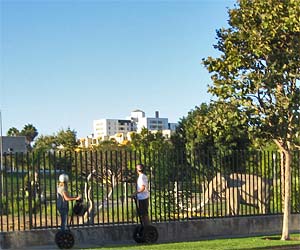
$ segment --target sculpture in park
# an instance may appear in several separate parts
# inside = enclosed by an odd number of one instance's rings
[[[212,200],[214,197],[225,198],[226,200],[227,215],[239,215],[240,208],[240,204],[244,204],[252,206],[258,208],[260,214],[265,214],[269,212],[270,186],[269,180],[268,180],[257,175],[251,174],[233,173],[226,177],[217,172],[215,177],[210,181],[205,191],[203,200],[200,205],[201,210],[210,200]]]

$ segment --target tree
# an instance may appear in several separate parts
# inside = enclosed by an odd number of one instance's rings
[[[12,127],[7,131],[7,135],[10,136],[25,136],[26,140],[27,147],[30,151],[32,149],[31,144],[34,140],[38,134],[38,132],[36,128],[31,124],[26,124],[20,132],[16,127]]]
[[[172,139],[172,142],[180,148],[180,144],[184,144],[187,150],[224,150],[247,149],[251,144],[251,142],[248,133],[248,126],[245,122],[245,116],[234,106],[215,102],[210,104],[203,103],[198,107],[197,105],[195,109],[190,111],[187,116],[181,120],[175,134]]]
[[[16,128],[15,127],[11,127],[7,132],[7,136],[19,136],[20,135],[20,131]]]
[[[28,147],[28,149],[31,149],[31,144],[34,140],[38,134],[38,132],[36,128],[31,124],[26,124],[28,125],[25,125],[20,133],[20,135],[22,135],[26,137],[26,143]]]
[[[55,149],[58,143],[57,144],[57,139],[55,135],[48,136],[40,135],[36,140],[34,146],[34,151],[42,153],[48,152]]]
[[[218,43],[214,46],[222,54],[216,58],[208,57],[202,61],[212,75],[213,85],[208,89],[212,94],[218,97],[218,102],[227,103],[235,106],[247,116],[247,123],[250,127],[253,135],[273,140],[281,152],[283,157],[282,168],[285,176],[284,189],[284,211],[282,233],[282,240],[289,239],[289,220],[291,205],[291,162],[293,149],[299,148],[299,134],[300,124],[299,119],[300,91],[299,87],[300,73],[300,2],[296,0],[270,0],[266,1],[260,0],[240,0],[235,7],[229,11],[229,28],[220,28],[217,32]]]
[[[165,150],[169,148],[170,148],[170,143],[163,135],[161,131],[152,132],[149,130],[145,128],[143,128],[140,133],[136,133],[132,134],[131,142],[131,146],[134,150],[147,151],[154,151]]]
[[[248,134],[248,126],[245,122],[245,117],[235,106],[223,105],[220,103],[211,103],[209,104],[203,103],[198,107],[196,106],[194,110],[191,110],[185,118],[181,120],[175,134],[172,138],[174,144],[177,148],[181,148],[185,147],[186,158],[193,162],[197,162],[203,169],[200,171],[205,171],[207,176],[211,175],[212,168],[213,165],[215,170],[218,164],[221,161],[229,164],[223,164],[224,169],[222,171],[226,170],[229,174],[234,171],[245,171],[247,164],[242,164],[238,157],[246,158],[240,154],[236,154],[236,150],[244,149],[249,149],[252,144]],[[227,159],[237,159],[233,162]],[[221,154],[217,154],[214,152],[222,152]]]
[[[62,146],[64,150],[74,150],[78,145],[77,139],[76,138],[76,134],[77,134],[75,130],[71,130],[69,127],[67,130],[63,130],[63,129],[58,132],[56,138],[57,136],[57,140],[58,146]]]

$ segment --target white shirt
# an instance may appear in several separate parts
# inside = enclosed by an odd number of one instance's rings
[[[145,186],[145,190],[143,192],[137,193],[137,199],[139,200],[143,200],[149,198],[148,181],[148,179],[146,175],[142,173],[141,175],[140,173],[137,181],[137,191],[138,191],[142,188],[143,184]]]

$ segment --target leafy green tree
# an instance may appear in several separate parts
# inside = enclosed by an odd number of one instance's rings
[[[75,150],[78,145],[78,143],[76,137],[76,131],[69,128],[67,130],[63,130],[63,129],[57,132],[56,134],[52,135],[42,135],[36,139],[34,146],[34,149],[39,152],[45,152],[52,151],[56,150],[71,151]]]
[[[245,115],[234,106],[215,102],[208,105],[209,104],[204,103],[189,112],[187,116],[181,120],[175,134],[171,140],[176,144],[184,144],[187,150],[196,150],[194,149],[203,150],[234,150],[247,149],[251,144],[251,142],[248,133],[248,126]]]
[[[215,102],[210,104],[209,112],[206,116],[197,118],[199,129],[201,128],[205,133],[210,135],[213,139],[214,148],[221,150],[229,151],[236,150],[243,150],[248,149],[252,147],[252,140],[251,134],[249,131],[249,127],[245,113],[236,106],[231,103]]]
[[[186,157],[191,163],[196,163],[196,168],[200,168],[206,175],[208,177],[215,174],[214,172],[220,166],[219,161],[223,162],[221,171],[225,170],[229,173],[239,171],[245,171],[247,164],[241,164],[242,160],[238,160],[237,157],[244,157],[240,154],[236,154],[236,150],[243,150],[247,149],[252,145],[248,135],[248,126],[242,118],[242,114],[234,107],[214,103],[208,104],[204,103],[188,113],[187,117],[183,118],[180,123],[175,134],[172,139],[178,147],[180,143],[184,144]],[[235,161],[229,160],[234,158]],[[182,144],[179,148],[183,148]],[[223,152],[217,154],[215,152]]]
[[[185,124],[187,119],[186,117],[181,117],[179,121],[174,134],[171,137],[171,142],[175,149],[176,150],[181,151],[185,151],[186,148],[185,147],[187,140],[186,135],[186,131],[184,127]]]
[[[140,133],[135,133],[132,135],[131,142],[131,146],[134,150],[147,151],[155,151],[159,150],[168,149],[171,145],[169,141],[164,137],[161,131],[158,131],[154,133],[149,130],[145,128],[143,128]]]
[[[71,130],[69,127],[67,130],[63,130],[63,129],[58,132],[56,136],[57,142],[59,147],[60,146],[61,146],[63,150],[73,150],[78,147],[78,142],[76,138],[76,134],[77,134],[75,130]]]
[[[41,135],[36,140],[33,148],[35,152],[50,152],[55,150],[58,144],[56,136],[54,135],[47,136]]]
[[[182,143],[185,148],[190,151],[197,150],[202,150],[213,149],[214,145],[212,134],[206,126],[207,124],[206,120],[208,120],[209,109],[210,109],[208,104],[204,103],[198,107],[196,106],[194,110],[192,110],[188,113],[187,117],[182,118],[180,122],[178,127],[177,127],[175,135],[172,137],[172,141],[176,144]],[[179,140],[176,143],[176,139]]]
[[[282,236],[283,240],[289,239],[289,220],[291,205],[291,162],[293,149],[299,148],[299,116],[300,94],[299,84],[300,76],[300,2],[296,0],[270,0],[266,1],[260,0],[240,0],[235,7],[229,11],[229,28],[220,28],[217,32],[218,43],[214,46],[222,54],[216,58],[208,57],[202,61],[212,75],[213,84],[208,91],[218,97],[218,102],[227,103],[234,106],[247,115],[247,122],[253,135],[274,141],[284,157],[282,167],[285,176],[284,191],[284,210]]]
[[[11,127],[7,132],[7,136],[19,136],[20,135],[20,131],[16,128],[15,127]]]
[[[125,146],[121,145],[117,143],[114,139],[110,140],[107,140],[101,141],[100,140],[99,145],[93,146],[93,149],[97,150],[106,151],[113,151],[123,149],[127,147]]]

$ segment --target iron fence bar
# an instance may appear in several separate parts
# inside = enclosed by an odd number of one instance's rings
[[[58,174],[57,169],[58,171],[57,166],[57,154],[55,150],[53,153],[53,164],[54,172],[55,194],[55,215],[56,213],[55,220],[55,224],[58,229],[59,225],[58,220],[57,201],[57,197],[56,199],[57,191],[57,187],[58,183],[57,180]],[[59,152],[58,157],[60,157],[60,153]]]
[[[8,200],[9,196],[8,195],[8,190],[7,173],[7,167],[8,163],[7,163],[8,161],[6,155],[5,156],[4,160],[5,176],[4,180],[5,198],[5,204],[6,220],[6,230],[9,231],[9,215],[8,211],[9,207]]]
[[[22,211],[23,227],[25,230],[26,221],[26,217],[25,210],[26,212],[25,205],[25,197],[26,193],[25,195],[26,190],[25,192],[24,178],[25,174],[24,165],[24,153],[21,153],[21,160],[22,158],[21,165],[21,169],[22,177],[21,181],[22,191],[21,195],[22,197]],[[2,229],[2,224],[1,226],[1,231]]]
[[[55,175],[54,167],[52,170],[51,165],[51,157],[52,155],[50,150],[47,154],[48,159],[49,177],[49,181],[48,179],[49,185],[49,195],[50,213],[50,224],[52,228],[54,226],[53,219],[54,212],[53,209],[53,195],[52,176],[52,172],[54,173],[54,177]],[[45,199],[47,196],[47,194],[45,190]],[[55,177],[54,178],[55,180]],[[55,184],[55,181],[54,182]],[[56,205],[56,202],[55,203]]]
[[[111,177],[112,193],[111,195],[112,197],[111,209],[112,223],[113,225],[115,222],[114,218],[115,214],[114,199],[114,187],[115,175],[114,177],[115,173],[115,169],[113,169],[117,167],[115,163],[114,165],[113,158],[113,152],[115,151],[110,151],[110,165],[112,169],[111,171],[112,173]]]
[[[133,163],[135,168],[136,163],[136,153],[137,153],[135,150],[134,152],[130,152],[130,172],[132,169]],[[130,202],[131,208],[131,219],[130,217],[131,223],[135,223],[134,219],[132,218],[135,218],[136,214],[136,212],[134,215],[133,207],[133,203],[131,198]],[[130,191],[131,195],[133,192],[133,185],[130,185],[131,190]],[[134,182],[134,183],[136,187],[136,182]],[[134,170],[134,174],[136,174],[135,172]],[[134,161],[133,158],[135,159]],[[134,155],[134,157],[132,156]]]
[[[187,176],[188,178],[190,168],[187,168],[186,170],[186,174],[183,179],[184,181],[184,185],[183,185],[185,188],[186,192],[184,196],[185,199],[184,199],[186,207],[185,212],[185,214],[186,218],[184,219],[188,219],[188,207],[189,197],[188,197],[189,195],[187,181]],[[182,159],[181,160],[182,165],[185,166],[183,165],[187,166],[188,161],[189,157],[189,154],[185,155],[181,154]]]
[[[128,159],[128,153],[130,152],[125,151],[124,158],[125,163],[125,167],[124,171],[126,175],[125,176],[125,185],[123,184],[125,190],[124,191],[124,200],[125,204],[124,209],[124,213],[127,213],[125,214],[124,215],[124,221],[125,219],[127,223],[129,220],[129,214],[128,191],[128,184],[130,176],[129,174],[128,165],[129,160]]]
[[[298,210],[300,210],[300,202],[297,203],[296,199],[297,191],[297,175],[298,177],[298,181],[300,178],[299,174],[300,164],[298,160],[298,164],[299,166],[297,169],[297,160],[295,159],[300,159],[299,156],[299,151],[294,151],[293,154],[293,160],[292,162],[296,164],[294,165],[293,163],[292,174],[293,172],[292,177],[294,177],[290,180],[292,180],[291,186],[292,185],[291,191],[292,203],[293,204],[291,209],[291,213],[296,213],[297,207],[298,205]],[[299,189],[300,183],[300,181],[299,181],[298,185],[299,190],[298,191],[300,194],[300,187]]]
[[[157,203],[157,197],[159,189],[158,187],[159,187],[158,181],[157,177],[159,177],[157,166],[158,165],[157,162],[156,152],[152,151],[154,152],[151,152],[153,160],[153,167],[154,173],[152,178],[151,179],[152,182],[152,179],[155,186],[154,195],[154,220],[157,221],[158,221],[157,208],[158,204]],[[151,202],[151,217],[152,215],[153,207]]]
[[[175,158],[174,156],[175,161],[175,165],[174,163],[176,170],[176,181],[177,185],[176,194],[177,198],[176,196],[177,202],[176,206],[177,212],[177,221],[181,220],[180,219],[181,207],[180,209],[181,198],[181,194],[179,190],[180,186],[178,185],[180,185],[179,176],[180,176],[179,171],[179,163],[178,165],[179,161],[178,159],[179,155],[179,153],[177,150],[175,153]]]
[[[198,184],[197,178],[198,176],[198,164],[196,156],[196,154],[195,150],[192,151],[193,157],[193,163],[194,175],[193,173],[194,179],[194,184],[193,188],[194,192],[193,191],[194,195],[194,207],[197,208],[198,204],[197,200]],[[197,210],[195,214],[194,212],[193,205],[191,208],[191,212],[193,217],[196,216],[197,218]]]
[[[126,164],[126,161],[124,165],[124,162],[123,162],[125,150],[121,150],[120,155],[120,178],[121,182],[120,185],[121,193],[120,197],[121,203],[121,221],[119,221],[120,224],[120,222],[124,223],[124,191],[123,180],[124,182],[123,177],[123,166],[127,165]],[[119,186],[119,183],[118,184]]]
[[[260,151],[256,152],[256,156],[255,169],[255,173],[257,173],[255,177],[256,178],[256,182],[257,184],[259,180],[258,179],[259,173],[260,175],[258,168],[258,166],[262,163],[258,161],[260,161],[260,152],[258,152]],[[253,210],[255,211],[255,215],[257,215],[258,211],[257,210]]]
[[[16,182],[17,198],[17,228],[18,226],[17,230],[20,231],[20,202],[19,204],[20,200],[20,194],[19,177],[19,160],[18,162],[19,157],[20,157],[18,153],[16,153]]]
[[[176,152],[171,151],[170,154],[171,154],[170,158],[171,160],[170,168],[172,169],[173,175],[173,189],[174,207],[173,220],[176,221],[180,220],[179,219],[179,202],[178,185],[178,164],[176,164],[176,160],[177,160],[176,156]]]
[[[146,150],[148,151],[144,151],[144,165],[146,166],[147,170],[146,174],[148,178],[149,199],[149,207],[148,212],[149,220],[151,221],[155,221],[155,217],[153,216],[154,212],[156,209],[156,199],[157,185],[155,179],[156,163],[155,163],[152,150]]]
[[[159,205],[158,203],[159,211],[159,220],[161,223],[162,219],[162,208],[161,203],[162,205],[162,200],[164,200],[164,195],[161,194],[162,181],[163,173],[160,171],[164,171],[160,168],[158,170],[159,176],[158,183],[159,191],[158,189],[159,195]],[[157,166],[160,166],[159,157],[159,152],[157,152]]]
[[[30,166],[32,167],[31,171],[31,175],[29,179],[30,191],[31,191],[30,194],[31,203],[33,206],[31,207],[32,211],[33,218],[34,224],[33,223],[34,228],[37,228],[37,216],[36,212],[34,208],[36,207],[36,202],[34,192],[31,181],[32,177],[33,176],[34,176],[35,167],[34,164],[35,153],[33,153],[31,158],[31,162]]]
[[[274,211],[277,211],[278,214],[278,203],[277,201],[275,205],[275,198],[274,200],[275,195],[277,195],[278,190],[276,185],[275,185],[274,181],[275,179],[277,185],[278,182],[277,179],[277,173],[276,154],[273,150],[272,153],[272,169],[273,175],[272,182],[273,194],[272,198],[273,196],[272,207],[273,205],[272,210],[274,214]],[[276,204],[276,208],[275,206]]]
[[[34,184],[37,185],[38,185],[36,191],[35,189],[35,193],[36,197],[38,194],[37,200],[38,198],[38,208],[40,213],[39,214],[39,221],[40,219],[39,226],[42,227],[43,227],[43,222],[42,218],[43,214],[42,208],[41,193],[41,178],[40,180],[41,170],[40,157],[38,157],[38,162],[37,167],[38,171],[37,180],[35,180],[35,176],[33,177],[34,179]],[[43,158],[44,154],[44,152],[42,155]]]
[[[106,185],[106,202],[107,214],[106,212],[107,218],[107,222],[109,225],[110,221],[109,218],[109,214],[110,208],[108,200],[108,192],[109,188],[108,184],[109,186],[108,181],[108,173],[107,158],[107,154],[108,154],[106,150],[104,156],[105,156],[104,163],[105,163],[104,165],[105,169]]]
[[[14,173],[13,166],[14,164],[13,163],[15,159],[13,159],[12,155],[14,154],[10,153],[10,191],[11,207],[11,211],[12,217],[11,215],[12,226],[12,230],[15,231],[14,214],[15,214],[14,207],[14,200],[13,193],[14,195],[13,184],[13,171]]]
[[[192,153],[191,151],[187,157],[187,161],[186,164],[188,169],[187,182],[187,215],[187,221],[190,217],[189,211],[192,205],[192,189],[193,185],[192,176],[193,167],[192,162]]]
[[[78,167],[78,154],[76,151],[73,152],[74,156],[74,170],[72,165],[71,170],[72,174],[75,173],[75,183],[76,195],[78,196],[79,185],[77,184],[79,183],[78,180],[79,179],[77,165]],[[79,219],[80,218],[76,217],[76,222],[78,226],[79,223]],[[82,200],[84,198],[82,194],[82,189],[80,191],[80,195],[82,196]],[[73,217],[73,221],[74,223],[74,219]]]
[[[89,151],[89,154],[86,154],[90,156],[86,158],[87,173],[86,174],[85,181],[81,178],[80,180],[81,182],[80,189],[77,184],[76,187],[77,192],[76,195],[78,196],[80,191],[81,194],[82,192],[82,186],[83,188],[85,182],[87,183],[89,188],[90,188],[90,196],[91,202],[90,206],[92,206],[92,207],[91,211],[88,211],[88,225],[93,225],[97,224],[95,222],[96,214],[95,214],[97,210],[95,206],[95,200],[94,202],[95,196],[94,192],[95,190],[95,180],[94,176],[95,176],[94,170],[97,168],[96,163],[96,157],[93,151]],[[88,178],[90,174],[90,180],[88,183]],[[78,219],[78,223],[79,225],[79,221]]]
[[[116,204],[117,222],[115,223],[120,224],[120,214],[119,203],[120,199],[119,194],[119,174],[122,168],[121,155],[120,156],[119,151],[116,150],[115,152],[116,170]]]
[[[103,157],[103,153],[102,151],[98,152],[100,153],[100,167],[101,171],[100,169],[101,175],[101,186],[102,192],[101,194],[102,202],[101,206],[102,205],[101,209],[102,211],[102,224],[103,226],[105,222],[104,217],[105,216],[104,211],[104,174],[103,161],[104,163]]]
[[[252,159],[253,163],[252,165],[253,173],[254,173],[258,174],[257,169],[257,164],[256,164],[258,157],[258,152],[254,151],[256,152],[253,152]],[[255,183],[256,182],[257,184],[257,175],[253,175],[253,183]],[[253,209],[253,215],[257,215],[255,214],[257,213],[254,207]]]
[[[170,168],[170,159],[169,152],[167,151],[165,151],[166,158],[167,164],[167,169],[168,175],[169,177],[171,173],[171,180],[172,181],[168,180],[168,203],[169,209],[167,210],[168,214],[168,221],[172,220],[171,219],[171,211],[174,211],[174,207],[172,206],[174,199],[174,193],[170,186],[170,181],[173,188],[173,173],[171,169]]]
[[[162,221],[166,221],[166,204],[167,206],[166,197],[167,193],[166,192],[166,182],[169,180],[166,180],[166,176],[165,161],[165,155],[160,151],[159,153],[160,157],[159,157],[161,160],[159,165],[161,166],[161,173],[162,171],[161,178],[161,194],[163,198],[163,206],[159,206],[161,207],[163,211],[162,216]]]
[[[98,151],[96,151],[94,152],[95,156],[95,173],[97,178],[96,179],[96,184],[97,182],[96,189],[96,194],[97,192],[96,199],[96,205],[95,209],[97,212],[96,219],[97,217],[97,225],[101,224],[100,223],[99,208],[100,204],[99,199],[99,185],[98,181],[99,171],[99,166]]]
[[[46,155],[47,154],[43,153],[43,172],[43,185],[42,185],[40,177],[39,180],[40,192],[41,206],[42,208],[42,203],[44,206],[44,223],[45,223],[44,227],[48,228],[47,215],[47,210],[45,194],[46,192]],[[42,199],[42,194],[44,198]],[[43,190],[42,188],[43,186]],[[40,210],[42,211],[42,209]],[[42,214],[42,212],[40,213]]]
[[[84,163],[83,162],[85,157],[83,156],[86,156],[86,152],[80,152],[79,155],[79,169],[81,174],[80,177],[81,175],[80,185],[82,185],[82,181],[84,180],[82,180],[84,177],[82,175],[84,171],[83,172],[83,167]],[[82,224],[84,224],[84,217],[82,217]],[[76,166],[76,173],[78,172],[78,168]],[[85,192],[85,191],[83,188],[83,192]],[[84,197],[85,199],[88,197]],[[84,188],[86,187],[82,187]]]
[[[227,156],[228,152],[226,152],[220,151],[221,155],[218,168],[220,170],[218,170],[220,174],[219,179],[217,179],[217,183],[220,187],[220,198],[217,199],[217,216],[224,216],[223,213],[223,209],[222,198],[223,200],[222,194],[223,196],[222,192],[223,190],[221,190],[223,187],[222,179],[223,180],[222,176],[224,175],[225,178],[225,171],[223,171],[222,167],[224,164],[225,156]],[[234,159],[235,162],[235,157],[234,151],[232,155]],[[227,192],[226,191],[226,190],[223,191]],[[220,214],[219,212],[220,209]],[[225,183],[224,184],[225,186]]]

